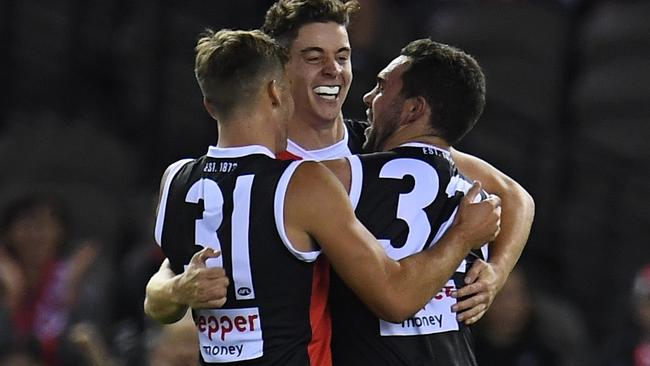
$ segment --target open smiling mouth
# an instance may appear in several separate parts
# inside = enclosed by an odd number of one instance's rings
[[[314,92],[321,97],[325,99],[331,100],[335,100],[338,96],[340,91],[341,86],[318,86],[313,89]]]

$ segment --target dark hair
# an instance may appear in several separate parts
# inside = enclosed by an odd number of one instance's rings
[[[68,222],[68,215],[66,211],[64,203],[58,198],[42,194],[36,194],[23,196],[9,203],[3,210],[0,220],[0,234],[6,234],[10,226],[14,224],[15,222],[28,216],[38,209],[44,207],[46,207],[51,210],[54,216],[64,225]]]
[[[417,96],[423,96],[432,110],[431,124],[438,134],[451,145],[458,143],[473,127],[483,111],[485,103],[485,80],[483,72],[475,59],[461,50],[451,46],[435,42],[430,39],[419,39],[410,43],[401,50],[401,55],[409,57],[410,61],[409,65],[402,75],[403,84],[401,94],[407,98]]]
[[[269,8],[266,14],[264,23],[261,29],[284,46],[288,48],[297,36],[300,28],[306,24],[315,23],[335,22],[346,27],[349,25],[350,17],[353,14],[360,8],[359,3],[355,0],[348,1],[334,0],[279,0]]]
[[[16,222],[33,214],[42,208],[48,209],[59,222],[63,230],[61,240],[61,244],[67,243],[70,226],[69,217],[67,208],[61,199],[45,194],[28,195],[18,198],[7,205],[4,209],[0,218],[0,236],[5,238],[11,228]],[[10,246],[6,248],[13,254],[13,248]]]
[[[263,81],[273,78],[281,78],[288,56],[285,50],[267,35],[258,30],[248,31],[225,30],[216,31],[207,30],[198,41],[196,46],[195,75],[204,96],[222,118],[226,118],[238,107],[244,103],[248,104],[256,95]]]

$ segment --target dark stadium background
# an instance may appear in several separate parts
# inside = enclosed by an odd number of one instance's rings
[[[519,181],[535,198],[537,210],[533,231],[520,264],[526,268],[534,288],[569,304],[586,326],[588,343],[597,351],[630,317],[629,296],[633,274],[650,260],[650,1],[429,1],[365,0],[350,30],[353,53],[354,82],[343,111],[347,118],[365,118],[361,96],[373,86],[375,75],[411,39],[428,37],[460,47],[476,57],[487,75],[488,103],[483,117],[459,148],[483,158]],[[159,177],[167,165],[181,158],[202,155],[215,140],[215,124],[204,111],[193,73],[193,45],[203,28],[258,28],[271,1],[69,0],[2,0],[0,6],[0,209],[17,196],[31,192],[48,192],[63,196],[70,208],[74,238],[96,237],[102,243],[102,266],[109,268],[111,293],[105,332],[110,345],[122,330],[114,329],[126,319],[134,320],[136,337],[148,326],[137,307],[151,269],[137,260],[155,249],[150,226]]]

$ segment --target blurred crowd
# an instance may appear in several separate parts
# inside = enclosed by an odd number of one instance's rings
[[[177,159],[202,155],[215,140],[216,125],[204,111],[193,73],[193,46],[203,28],[258,28],[272,0],[205,1],[109,0],[3,0],[0,5],[0,86],[0,365],[195,365],[196,339],[189,319],[165,328],[146,319],[142,309],[145,284],[163,259],[153,240],[153,221],[159,179],[165,167]],[[535,197],[537,212],[531,238],[518,267],[476,329],[479,362],[486,365],[650,365],[650,183],[650,68],[650,2],[643,0],[539,0],[535,1],[459,0],[360,0],[362,8],[350,27],[354,79],[344,110],[345,117],[365,119],[361,96],[374,85],[376,73],[410,40],[428,36],[473,53],[486,72],[488,101],[484,115],[460,148],[483,158],[519,181]]]

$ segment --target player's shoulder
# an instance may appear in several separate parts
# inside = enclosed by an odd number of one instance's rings
[[[347,197],[344,190],[336,176],[327,168],[321,163],[313,161],[300,162],[292,174],[288,185],[286,199],[287,205],[293,209],[298,209],[313,210],[314,207],[321,207],[326,204],[328,200],[334,199],[334,197],[341,193],[343,198]]]
[[[363,121],[354,119],[345,119],[343,121],[348,133],[348,146],[351,152],[354,154],[360,153],[364,144],[366,139],[365,135],[365,131],[370,125],[367,121]]]
[[[167,167],[163,173],[161,180],[161,186],[165,185],[165,183],[169,181],[175,177],[182,169],[186,169],[189,166],[196,164],[197,159],[191,158],[186,158],[178,160],[172,163]]]
[[[181,168],[185,167],[189,164],[194,164],[198,161],[197,160],[196,158],[184,158],[176,161],[168,165],[163,174],[163,176],[167,176],[171,174],[176,171],[180,170]]]
[[[309,194],[315,195],[330,191],[332,189],[339,186],[339,180],[336,175],[321,162],[311,161],[304,161],[299,163],[299,165],[295,170],[291,179],[291,186],[295,188],[292,190],[304,191]]]
[[[328,170],[323,163],[315,161],[300,161],[297,165],[294,175],[294,180],[307,181],[305,182],[315,181],[319,179],[324,175],[328,175]]]
[[[370,126],[369,122],[355,119],[344,119],[344,124],[348,132],[348,134],[351,140],[361,144],[365,141],[365,130]]]
[[[390,151],[385,151],[368,153],[358,154],[358,158],[365,164],[383,162],[387,162],[387,161],[403,157],[402,155],[395,151],[389,150]]]
[[[347,129],[352,132],[363,134],[366,128],[370,126],[369,122],[367,121],[362,120],[345,118],[344,123]]]

